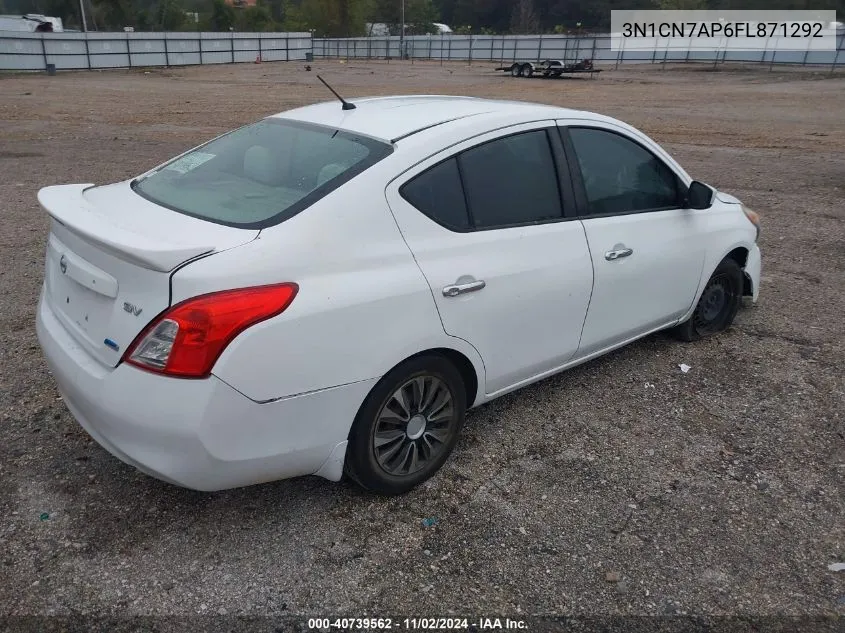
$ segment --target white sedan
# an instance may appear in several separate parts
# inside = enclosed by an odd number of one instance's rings
[[[405,492],[432,476],[445,463],[457,440],[467,410],[662,329],[672,328],[683,340],[695,340],[729,328],[744,296],[757,300],[760,275],[759,218],[733,197],[694,180],[660,146],[636,129],[606,116],[540,105],[441,96],[409,96],[326,103],[289,111],[230,132],[129,181],[107,185],[80,184],[45,187],[37,199],[52,219],[37,324],[39,341],[68,409],[89,434],[118,458],[155,477],[193,489],[216,490],[311,474],[337,481],[346,473],[365,488],[387,495]]]

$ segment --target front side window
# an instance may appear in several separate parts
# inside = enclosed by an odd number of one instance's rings
[[[331,128],[277,119],[266,119],[230,133],[168,163],[145,177],[133,182],[133,189],[140,195],[155,203],[173,210],[221,224],[246,228],[261,228],[287,219],[391,153],[391,145]]]
[[[431,168],[412,179],[400,189],[401,195],[412,205],[438,223],[453,230],[489,229],[559,220],[563,216],[557,172],[546,130],[538,130],[500,138],[467,150]]]
[[[578,162],[591,215],[606,215],[673,208],[678,208],[680,201],[678,178],[666,165],[649,151],[637,143],[619,134],[594,128],[570,128],[569,132]]]

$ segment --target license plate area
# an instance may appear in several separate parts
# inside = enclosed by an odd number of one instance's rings
[[[65,254],[57,240],[51,240],[48,251],[47,268],[45,275],[48,296],[55,313],[76,333],[83,336],[90,345],[97,346],[102,342],[98,334],[106,330],[113,311],[114,298],[105,296],[84,286],[68,274],[68,257],[62,258]],[[73,256],[75,264],[79,262],[78,256]]]

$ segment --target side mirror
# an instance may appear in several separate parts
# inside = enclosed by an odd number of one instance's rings
[[[707,185],[698,181],[693,181],[690,185],[686,197],[687,203],[687,207],[691,209],[707,209],[712,206],[714,193],[712,189]]]

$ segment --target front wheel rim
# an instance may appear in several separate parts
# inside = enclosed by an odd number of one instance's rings
[[[447,384],[438,377],[427,374],[409,379],[390,395],[379,412],[373,436],[373,448],[376,461],[385,472],[394,476],[408,476],[419,472],[438,459],[445,451],[454,432],[456,418],[454,398]]]
[[[727,326],[731,316],[731,312],[736,301],[737,293],[728,275],[718,274],[710,279],[702,294],[693,316],[693,323],[698,333],[704,335],[710,334],[721,331]]]

